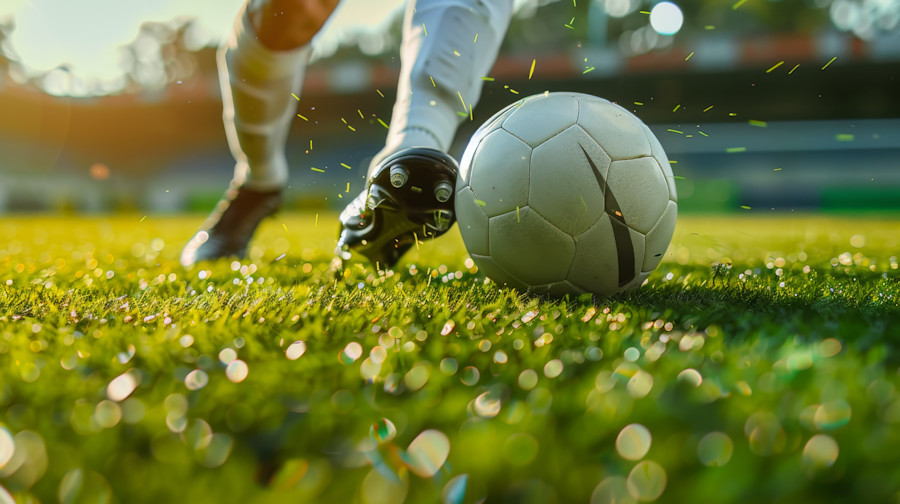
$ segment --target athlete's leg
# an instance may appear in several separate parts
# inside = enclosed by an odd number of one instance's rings
[[[380,265],[391,266],[418,238],[441,235],[454,223],[453,196],[457,169],[456,162],[446,154],[460,123],[468,119],[481,94],[483,79],[493,65],[511,17],[513,0],[410,0],[404,21],[398,93],[385,145],[369,166],[367,189],[350,203],[341,215],[340,254],[347,259],[350,250],[361,253]]]
[[[419,146],[434,148],[447,152],[459,125],[470,117],[470,109],[476,106],[482,91],[483,79],[493,66],[510,21],[513,0],[410,0],[404,21],[401,51],[401,71],[398,82],[398,91],[385,147],[373,160],[372,167],[391,154],[406,147]]]
[[[280,203],[282,190],[289,177],[284,145],[294,116],[310,51],[309,42],[324,24],[337,5],[338,0],[249,0],[239,12],[232,33],[218,53],[219,74],[223,100],[223,117],[228,143],[236,162],[232,184],[213,213],[187,245],[180,260],[186,267],[200,260],[244,255],[250,238],[261,220],[275,211]]]

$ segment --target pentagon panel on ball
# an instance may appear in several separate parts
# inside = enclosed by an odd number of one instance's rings
[[[606,100],[586,94],[566,92],[548,92],[516,101],[493,116],[476,131],[462,157],[457,187],[456,212],[462,236],[471,257],[480,270],[497,283],[528,292],[556,296],[589,292],[606,296],[638,287],[660,263],[670,242],[677,217],[677,199],[672,171],[662,146],[649,128],[630,112]]]

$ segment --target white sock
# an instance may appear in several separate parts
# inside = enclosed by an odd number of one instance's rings
[[[223,115],[228,143],[236,162],[233,184],[241,185],[260,190],[281,189],[287,184],[288,168],[285,153],[285,144],[298,102],[294,96],[299,96],[305,70],[311,51],[309,44],[291,51],[273,51],[265,47],[257,38],[244,9],[238,15],[231,38],[218,51],[218,67],[223,100]]]
[[[459,125],[470,117],[470,108],[474,108],[480,97],[483,81],[481,77],[486,76],[492,67],[509,24],[513,0],[410,0],[405,17],[401,53],[401,70],[398,86],[398,92],[384,149],[375,156],[370,166],[370,173],[382,159],[401,149],[415,146],[435,148],[447,152]]]

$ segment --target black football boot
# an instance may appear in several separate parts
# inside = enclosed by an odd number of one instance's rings
[[[213,211],[195,235],[191,238],[182,251],[180,261],[183,266],[189,267],[200,261],[213,260],[225,257],[243,258],[247,252],[248,244],[254,232],[263,219],[273,214],[280,208],[282,197],[282,190],[261,191],[242,187],[230,187]]]
[[[448,231],[455,221],[454,202],[458,165],[452,157],[436,149],[414,147],[402,150],[386,158],[377,166],[369,179],[366,189],[348,205],[340,215],[340,232],[336,254],[343,259],[349,259],[352,253],[361,254],[379,268],[390,268],[418,240],[438,236]]]

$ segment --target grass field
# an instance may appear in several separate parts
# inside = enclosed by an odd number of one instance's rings
[[[0,502],[358,502],[362,503],[501,502],[897,502],[900,498],[900,269],[900,220],[812,217],[683,217],[662,265],[639,292],[608,299],[542,300],[502,289],[475,274],[456,231],[415,251],[390,273],[354,263],[338,276],[329,267],[335,236],[335,215],[282,215],[266,223],[248,260],[185,271],[176,261],[180,248],[203,217],[4,218],[0,225],[0,461]]]

